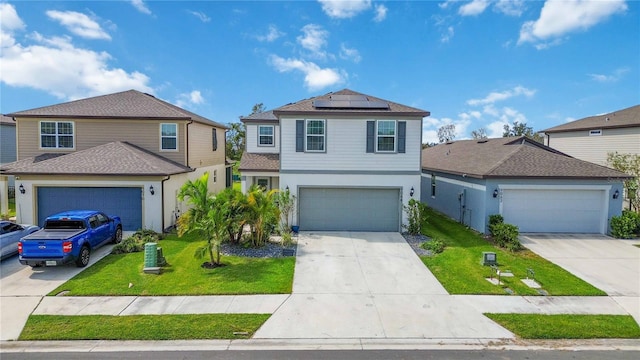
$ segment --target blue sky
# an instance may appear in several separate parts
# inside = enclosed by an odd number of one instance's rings
[[[139,89],[221,123],[237,122],[239,116],[249,114],[254,103],[263,103],[267,109],[345,88],[431,111],[423,126],[424,142],[437,142],[437,129],[444,124],[456,124],[456,139],[469,138],[472,130],[484,128],[491,137],[501,136],[504,123],[525,122],[537,131],[583,117],[622,109],[640,103],[640,1],[602,0],[524,1],[520,0],[428,1],[146,1],[1,1],[0,112],[7,113],[129,89]]]

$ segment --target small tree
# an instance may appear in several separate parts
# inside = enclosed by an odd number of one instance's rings
[[[621,154],[616,152],[611,152],[607,154],[607,164],[613,168],[635,177],[634,178],[625,180],[624,185],[629,203],[630,209],[634,209],[636,212],[640,212],[640,197],[638,194],[640,187],[640,155],[636,154],[631,154],[625,153]]]
[[[472,138],[476,140],[488,139],[488,136],[485,129],[484,128],[480,128],[476,130],[473,130],[471,133]]]
[[[444,143],[455,139],[455,125],[453,124],[442,125],[438,130],[438,138],[440,143]]]
[[[543,137],[539,133],[535,133],[532,127],[527,126],[526,122],[521,123],[516,120],[511,128],[509,124],[505,124],[503,128],[504,130],[503,137],[520,136],[524,136],[540,143],[543,143]]]
[[[262,246],[269,236],[276,224],[279,217],[279,211],[275,201],[277,190],[266,191],[261,187],[255,185],[250,188],[247,196],[248,208],[248,220],[252,230],[252,242],[254,246]]]
[[[427,211],[427,206],[423,203],[414,199],[410,199],[407,205],[403,207],[407,215],[408,221],[408,225],[405,227],[410,235],[417,235],[421,233],[422,226],[426,223],[427,217],[426,213]]]
[[[217,194],[215,200],[216,207],[223,207],[226,209],[228,221],[227,223],[228,240],[233,243],[239,243],[242,237],[244,227],[248,222],[248,210],[249,206],[247,196],[240,191],[232,188],[226,188],[226,189]]]
[[[290,229],[290,224],[289,220],[294,214],[296,203],[296,196],[291,194],[289,188],[279,191],[277,197],[277,203],[280,214],[282,224],[285,229]]]

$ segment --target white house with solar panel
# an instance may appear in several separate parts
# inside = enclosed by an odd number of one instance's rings
[[[246,148],[240,166],[242,190],[246,192],[253,184],[269,189],[289,189],[297,198],[296,216],[292,223],[304,231],[400,231],[407,220],[403,208],[411,198],[420,200],[422,125],[423,118],[430,112],[345,89],[340,91],[292,103],[266,112],[254,114],[240,119],[246,126]]]

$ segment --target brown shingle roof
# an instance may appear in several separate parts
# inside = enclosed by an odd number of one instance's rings
[[[4,125],[15,126],[16,124],[14,120],[10,117],[3,115],[1,115],[0,118],[0,124]]]
[[[343,90],[303,100],[274,109],[273,111],[276,116],[291,114],[296,115],[351,115],[365,114],[370,115],[384,116],[388,115],[395,116],[416,116],[425,117],[431,114],[427,111],[415,108],[356,92],[349,89],[343,89]],[[389,109],[369,108],[317,108],[312,104],[317,100],[330,100],[330,95],[361,95],[366,97],[369,101],[376,102],[376,101],[389,103]]]
[[[159,175],[163,176],[189,172],[194,170],[126,142],[112,142],[103,145],[67,154],[44,154],[36,157],[24,159],[4,165],[1,169],[3,174],[16,175],[38,174],[47,175]]]
[[[466,140],[447,143],[424,149],[422,153],[422,169],[428,171],[437,171],[478,178],[624,178],[630,177],[619,171],[574,158],[524,137],[510,137],[481,140]]]
[[[592,129],[616,128],[631,127],[640,127],[640,105],[636,105],[625,109],[601,115],[592,116],[577,120],[564,124],[541,131],[547,133],[561,132]]]
[[[242,156],[239,168],[240,171],[279,171],[280,165],[280,155],[276,153],[252,153],[244,152]]]
[[[273,111],[274,110],[269,110],[271,111],[260,112],[262,113],[256,113],[249,115],[245,117],[241,117],[240,120],[243,122],[277,122],[278,120]]]
[[[226,129],[227,127],[196,114],[159,99],[151,95],[134,90],[127,91],[94,97],[48,106],[7,114],[7,116],[14,117],[66,118],[108,118],[131,119],[154,119],[189,120]]]

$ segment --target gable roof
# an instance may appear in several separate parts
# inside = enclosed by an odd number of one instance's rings
[[[101,145],[87,149],[66,154],[54,154],[50,153],[20,160],[0,167],[0,173],[12,175],[114,175],[155,175],[162,176],[190,172],[194,170],[182,165],[126,142],[117,141]]]
[[[422,110],[353,91],[349,89],[342,90],[288,104],[273,110],[273,112],[276,116],[285,115],[357,115],[361,114],[381,116],[414,116],[425,117],[430,115],[429,111]],[[331,97],[336,95],[340,96],[349,95],[366,98],[366,102],[374,104],[384,103],[388,104],[388,108],[374,107],[360,107],[356,105],[343,107],[316,107],[313,103],[329,103],[332,101]]]
[[[279,171],[280,167],[280,155],[277,153],[252,153],[244,152],[241,159],[239,169],[241,171],[269,171],[267,172]]]
[[[273,110],[269,110],[271,111],[267,111],[258,113],[254,113],[247,116],[243,117],[240,118],[241,122],[245,123],[248,122],[257,122],[261,123],[266,122],[278,122],[278,119]]]
[[[12,113],[6,115],[12,117],[47,118],[82,118],[89,119],[93,118],[116,119],[191,120],[200,123],[226,129],[226,126],[159,99],[151,95],[134,90],[129,90],[121,92],[88,98]]]
[[[479,140],[465,140],[446,143],[423,149],[422,154],[422,169],[428,171],[435,171],[478,178],[572,178],[576,179],[595,178],[601,179],[614,178],[629,178],[630,176],[622,172],[571,157],[556,150],[522,136]]]
[[[547,133],[562,132],[593,129],[615,128],[636,127],[640,127],[640,105],[636,105],[622,110],[615,111],[610,113],[588,117],[550,128],[542,131],[542,132]]]

